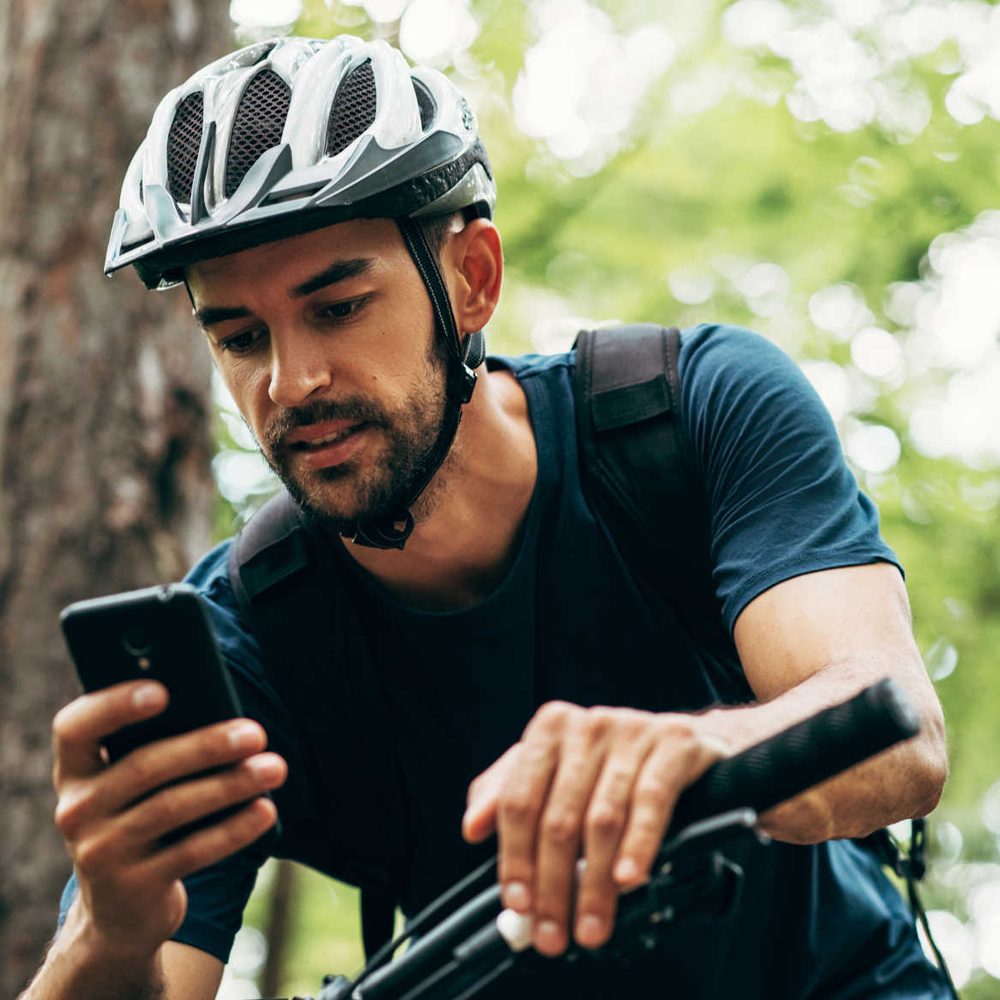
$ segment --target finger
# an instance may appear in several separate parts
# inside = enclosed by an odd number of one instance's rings
[[[557,764],[557,745],[551,733],[545,731],[524,741],[517,756],[517,767],[508,771],[497,805],[496,816],[498,839],[498,878],[502,888],[504,905],[520,912],[528,912],[532,904],[532,886],[534,881],[536,829]]]
[[[469,843],[479,843],[496,830],[497,806],[499,795],[508,774],[516,765],[515,761],[520,744],[515,744],[470,784],[467,796],[467,806],[462,823],[463,836]]]
[[[648,744],[632,745],[618,749],[606,762],[588,807],[584,825],[584,865],[579,879],[574,924],[574,938],[583,947],[595,948],[605,943],[612,932],[619,888],[611,874],[628,818],[629,804],[637,775],[650,748]]]
[[[604,753],[595,745],[590,733],[585,730],[576,734],[565,746],[539,825],[534,909],[535,921],[533,943],[538,951],[549,956],[561,954],[567,946],[570,910],[586,810],[604,763]]]
[[[80,696],[59,711],[53,721],[53,746],[55,761],[55,779],[57,785],[67,778],[93,774],[103,770],[106,765],[101,754],[101,741],[109,735],[130,724],[155,716],[164,710],[168,701],[168,692],[164,685],[151,681],[130,681]]]
[[[234,766],[205,777],[188,780],[162,790],[131,807],[118,820],[126,850],[138,855],[148,852],[151,846],[158,846],[159,839],[195,821],[257,796],[282,784],[287,776],[287,764],[278,754],[262,753],[247,759]]]
[[[224,767],[263,750],[267,742],[266,733],[257,722],[245,718],[226,721],[154,742],[136,749],[110,766],[98,779],[95,786],[95,807],[103,814],[115,813],[160,787],[215,768]]]
[[[680,793],[724,753],[719,744],[690,737],[661,740],[646,760],[637,776],[631,800],[629,816],[613,870],[614,881],[622,888],[635,886],[646,878],[661,844]]]
[[[266,798],[259,797],[254,799],[236,813],[217,824],[195,831],[153,855],[143,864],[149,868],[151,878],[160,878],[166,881],[183,878],[238,851],[254,842],[276,822],[277,812],[273,802]]]
[[[118,814],[159,787],[216,767],[224,767],[263,749],[266,744],[266,735],[260,725],[248,718],[229,721],[163,740],[138,748],[96,774],[65,781],[61,788],[56,813],[56,823],[66,839],[72,841],[84,835],[92,822]]]

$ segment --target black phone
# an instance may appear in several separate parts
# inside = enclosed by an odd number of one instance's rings
[[[191,584],[177,583],[74,602],[59,615],[63,633],[82,685],[88,693],[125,681],[151,679],[160,682],[169,690],[169,702],[164,712],[108,735],[103,742],[111,761],[115,761],[139,746],[243,715],[239,701],[211,630],[203,598]],[[246,804],[240,803],[176,832],[171,838],[216,821]],[[276,836],[276,827],[263,836]]]

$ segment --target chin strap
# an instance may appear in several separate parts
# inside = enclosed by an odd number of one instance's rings
[[[427,242],[419,222],[408,217],[396,220],[405,243],[430,297],[435,319],[435,335],[445,339],[453,360],[449,367],[446,392],[463,406],[471,400],[477,378],[475,370],[485,359],[485,340],[481,330],[467,335],[463,343],[459,336],[450,300],[435,256]],[[452,445],[460,421],[456,419],[449,433],[444,434],[436,441],[423,475],[404,506],[382,519],[355,523],[342,530],[341,534],[356,544],[383,549],[402,549],[414,528],[414,520],[410,508],[439,469]]]

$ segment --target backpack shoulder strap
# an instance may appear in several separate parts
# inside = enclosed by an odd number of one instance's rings
[[[270,680],[302,733],[303,750],[313,774],[325,776],[325,784],[316,793],[329,804],[344,803],[342,829],[325,831],[331,842],[345,841],[358,856],[346,860],[343,877],[362,887],[362,929],[366,954],[372,955],[392,934],[395,906],[392,870],[403,854],[402,796],[393,794],[399,780],[372,660],[326,541],[284,489],[256,513],[230,544],[226,569],[244,620],[250,625],[264,655]],[[343,762],[332,768],[329,761]]]
[[[581,472],[585,492],[606,524],[629,567],[667,601],[688,634],[724,663],[732,660],[736,650],[722,622],[712,579],[708,515],[704,492],[683,433],[679,373],[680,331],[648,323],[579,333],[574,387]]]

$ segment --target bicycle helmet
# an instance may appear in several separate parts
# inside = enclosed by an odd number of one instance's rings
[[[431,298],[438,334],[446,339],[452,359],[447,390],[462,404],[469,400],[485,352],[481,331],[459,338],[447,291],[419,220],[460,211],[467,217],[492,217],[497,193],[474,114],[465,100],[442,73],[423,67],[410,68],[401,53],[382,41],[367,42],[346,34],[330,40],[284,38],[252,44],[211,63],[166,95],[155,111],[148,133],[128,167],[113,225],[104,268],[106,275],[132,263],[148,288],[165,289],[182,282],[184,265],[357,218],[394,218]],[[378,523],[351,525],[342,532],[361,544],[401,548],[414,526],[409,508],[440,466],[457,430],[458,417],[421,466],[423,479],[406,505]]]

